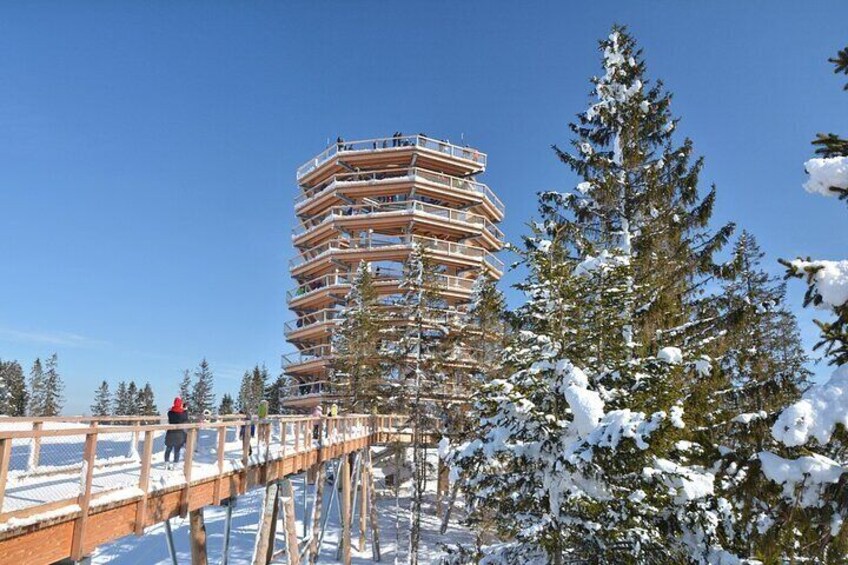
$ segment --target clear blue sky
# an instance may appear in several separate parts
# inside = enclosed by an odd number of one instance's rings
[[[161,409],[175,395],[181,370],[207,357],[216,373],[217,394],[236,391],[241,371],[262,361],[276,374],[284,346],[285,297],[296,167],[338,135],[351,139],[421,131],[478,146],[490,155],[486,179],[509,207],[504,231],[515,241],[533,214],[537,190],[570,188],[575,180],[555,159],[548,146],[568,140],[566,123],[587,104],[588,78],[599,70],[596,43],[615,21],[629,25],[645,50],[652,77],[661,77],[675,94],[674,111],[683,118],[680,129],[708,159],[702,181],[719,185],[718,221],[735,220],[755,233],[772,261],[779,256],[845,257],[848,244],[844,206],[802,193],[802,163],[811,153],[809,141],[820,129],[848,133],[848,99],[826,59],[848,43],[848,6],[843,2],[471,2],[254,2],[119,3],[101,2],[3,3],[0,15],[0,359],[18,358],[27,369],[35,357],[57,352],[67,387],[67,412],[85,411],[99,379],[152,381]],[[801,303],[801,283],[790,287],[791,302]],[[802,319],[808,343],[814,334],[807,314]]]

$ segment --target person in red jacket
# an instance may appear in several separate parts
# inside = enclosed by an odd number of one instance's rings
[[[179,462],[179,455],[186,442],[187,436],[186,430],[182,429],[170,429],[166,432],[165,441],[165,461],[168,465],[172,451],[174,454],[174,463]],[[183,424],[188,422],[188,413],[184,407],[181,397],[175,397],[173,405],[167,414],[169,424]]]

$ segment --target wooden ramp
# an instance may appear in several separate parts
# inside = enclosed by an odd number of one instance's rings
[[[252,425],[239,420],[179,425],[104,425],[94,421],[86,425],[78,421],[51,430],[50,422],[25,423],[29,429],[0,430],[0,563],[20,565],[50,564],[64,559],[81,560],[99,545],[131,534],[142,535],[145,528],[210,505],[214,505],[250,490],[314,468],[319,464],[377,445],[409,440],[402,428],[403,417],[350,415],[334,418],[322,418],[274,416],[255,424],[255,434],[241,432]],[[182,461],[169,470],[162,458],[163,436],[169,430],[184,430],[188,438]],[[51,465],[58,448],[79,451],[80,459],[73,464]],[[124,447],[118,438],[128,438]]]

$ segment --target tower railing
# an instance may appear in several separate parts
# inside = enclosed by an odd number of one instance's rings
[[[473,162],[485,168],[487,161],[487,155],[474,148],[458,146],[447,141],[433,139],[419,134],[414,135],[389,137],[351,141],[339,141],[330,145],[323,151],[299,167],[296,174],[298,180],[310,173],[337,155],[348,153],[403,149],[411,147],[419,147],[448,155],[455,158]]]
[[[341,205],[331,207],[321,214],[311,218],[292,229],[292,237],[296,239],[319,228],[330,221],[339,218],[404,213],[419,213],[442,218],[454,223],[466,224],[486,231],[502,244],[505,236],[503,232],[484,216],[471,212],[426,203],[416,200],[375,204]]]
[[[358,184],[376,184],[380,182],[396,182],[400,180],[424,181],[462,192],[476,192],[482,195],[498,210],[503,214],[505,210],[505,205],[486,184],[467,178],[462,178],[432,171],[418,167],[399,169],[384,169],[372,171],[362,171],[341,173],[334,175],[322,183],[314,187],[306,188],[295,197],[295,210],[302,208],[308,202],[325,194],[332,192],[336,187]]]
[[[410,248],[415,243],[419,243],[425,249],[457,256],[472,258],[484,261],[498,271],[502,271],[505,263],[484,248],[422,236],[408,235],[393,237],[366,234],[362,238],[338,238],[313,247],[290,259],[289,264],[290,269],[295,269],[307,263],[321,258],[329,252],[377,249],[392,247],[399,247]]]

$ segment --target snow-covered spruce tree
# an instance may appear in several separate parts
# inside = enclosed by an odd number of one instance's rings
[[[505,377],[510,369],[503,362],[503,352],[510,341],[510,332],[507,318],[505,297],[497,288],[496,281],[482,272],[475,280],[472,290],[470,300],[459,320],[458,327],[451,332],[450,339],[458,355],[464,356],[466,363],[457,366],[456,370],[448,372],[448,378],[455,379],[453,383],[465,398],[476,398],[484,384],[490,380]],[[455,440],[468,434],[474,427],[465,404],[446,404],[445,411],[445,433]]]
[[[25,416],[28,402],[29,396],[23,370],[20,364],[16,361],[9,361],[5,362],[0,362],[0,372],[2,372],[4,381],[8,392],[7,405],[7,410],[6,414],[10,416]]]
[[[235,405],[234,401],[232,397],[229,393],[225,393],[222,398],[221,402],[218,409],[218,415],[226,415],[234,413],[235,409]]]
[[[10,383],[15,362],[5,362],[0,359],[0,415],[9,415],[12,409],[11,404],[12,396],[10,387]]]
[[[198,416],[200,416],[206,410],[212,411],[215,407],[214,378],[213,374],[205,357],[200,363],[194,373],[194,383],[191,395],[191,404],[188,409]],[[264,391],[264,382],[263,384],[263,393]]]
[[[114,397],[112,404],[113,415],[119,416],[120,415],[128,415],[127,412],[130,408],[127,391],[127,383],[124,381],[120,381],[114,392]]]
[[[126,393],[126,407],[124,412],[121,412],[126,415],[133,416],[139,415],[139,390],[137,385],[132,379],[127,386]]]
[[[55,352],[47,360],[45,365],[43,394],[41,400],[42,416],[57,416],[60,414],[64,404],[64,384],[58,372],[58,357]]]
[[[808,285],[803,303],[832,314],[836,319],[818,322],[822,337],[817,345],[836,368],[827,382],[811,387],[801,398],[782,412],[772,427],[772,435],[781,445],[781,449],[766,450],[759,455],[764,475],[774,483],[781,498],[764,519],[775,535],[783,540],[775,559],[808,560],[819,563],[843,563],[848,552],[848,449],[848,320],[848,260],[808,260],[782,261],[787,267],[787,276],[802,278]],[[848,145],[832,134],[818,138],[814,143],[825,149],[818,151],[826,156],[807,161],[804,166],[810,177],[804,187],[808,192],[843,199],[848,189]],[[835,61],[838,72],[848,73],[848,50],[843,50]],[[821,143],[823,139],[830,139],[828,144]]]
[[[264,397],[268,400],[268,404],[269,414],[282,414],[282,401],[290,384],[290,380],[284,373],[280,373],[273,382],[266,388]]]
[[[727,511],[733,514],[723,527],[725,547],[740,555],[764,558],[780,553],[780,531],[769,528],[768,511],[780,497],[759,471],[759,452],[776,446],[770,429],[783,406],[798,399],[808,382],[807,358],[801,346],[796,320],[785,304],[785,283],[765,272],[760,265],[764,256],[751,233],[743,232],[736,241],[730,260],[718,268],[723,282],[722,291],[712,300],[717,318],[732,320],[716,338],[709,348],[716,366],[711,384],[721,385],[721,389],[709,391],[708,406],[710,419],[697,429],[697,443],[702,446],[720,446],[719,450],[706,449],[703,455],[716,461],[712,467],[716,475],[716,492],[731,503]]]
[[[179,396],[183,401],[185,405],[189,405],[191,401],[192,389],[192,380],[191,373],[188,369],[184,369],[182,377],[179,387]]]
[[[29,376],[29,388],[30,392],[28,400],[28,415],[33,416],[43,416],[44,396],[45,396],[44,371],[40,358],[36,358],[31,368]]]
[[[716,190],[701,198],[697,185],[702,159],[692,160],[692,142],[673,143],[676,121],[669,112],[670,96],[659,83],[649,87],[643,56],[626,30],[617,26],[601,44],[605,75],[594,80],[594,101],[573,126],[573,154],[555,147],[558,157],[583,179],[571,193],[546,192],[540,196],[541,219],[525,242],[528,303],[517,311],[517,342],[506,351],[505,362],[518,369],[507,378],[493,381],[478,408],[483,423],[476,440],[460,446],[449,456],[463,477],[473,519],[487,520],[508,543],[495,547],[488,559],[511,563],[579,561],[583,563],[733,563],[735,558],[722,549],[719,527],[726,502],[714,496],[714,476],[699,459],[694,430],[700,422],[710,368],[701,356],[717,321],[698,317],[694,305],[714,268],[713,257],[733,232],[730,224],[713,233],[707,231]]]
[[[785,304],[786,283],[765,272],[760,265],[764,256],[753,235],[743,230],[734,247],[731,260],[720,268],[731,273],[723,282],[723,289],[717,299],[726,317],[736,317],[735,323],[727,325],[724,334],[717,339],[722,356],[719,362],[720,368],[733,386],[728,399],[736,412],[771,412],[797,399],[803,389],[810,374],[806,366],[808,359],[802,348],[796,320]]]
[[[246,371],[243,375],[238,398],[238,405],[239,411],[243,414],[256,414],[258,410],[259,404],[265,396],[268,373],[267,368],[263,365],[255,365],[251,371]]]
[[[107,381],[103,380],[95,392],[94,400],[90,408],[92,416],[99,417],[108,416],[112,414],[112,398],[108,383]]]
[[[149,382],[144,384],[144,387],[139,391],[136,403],[138,415],[147,416],[153,416],[158,415],[159,411],[155,403],[154,393]]]
[[[421,510],[427,475],[426,447],[423,435],[439,429],[442,413],[440,399],[444,392],[444,372],[452,348],[448,340],[449,328],[444,322],[445,303],[439,291],[441,285],[437,271],[420,244],[415,243],[405,263],[400,288],[401,294],[397,319],[400,335],[393,340],[396,344],[394,359],[395,388],[391,393],[396,402],[405,407],[402,412],[409,415],[412,432],[413,470],[410,504],[410,526],[408,560],[410,564],[418,563],[421,523]]]
[[[461,321],[460,338],[464,347],[473,361],[471,376],[474,382],[482,384],[485,380],[499,376],[498,372],[503,370],[502,353],[508,342],[509,332],[506,316],[506,302],[502,292],[498,290],[495,280],[482,272],[476,279],[472,288],[471,298]]]
[[[340,313],[337,329],[334,335],[335,360],[333,367],[333,383],[352,412],[367,413],[384,410],[386,401],[385,387],[386,361],[380,349],[382,337],[380,316],[385,314],[378,304],[378,297],[368,263],[361,262],[355,272],[345,305]]]

